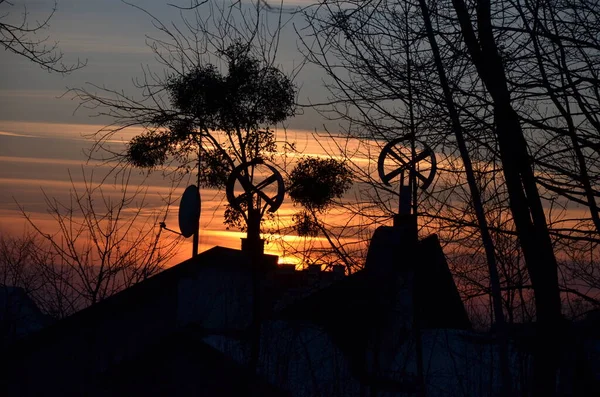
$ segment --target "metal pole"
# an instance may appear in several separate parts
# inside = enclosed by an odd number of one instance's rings
[[[197,183],[196,185],[198,190],[199,204],[199,214],[197,228],[193,236],[192,257],[196,257],[198,255],[199,243],[200,222],[201,208],[200,182],[201,162],[201,133],[200,138],[198,144],[198,160],[197,179]]]
[[[404,203],[402,202],[403,198],[403,190],[405,189],[404,184],[404,171],[402,171],[400,175],[399,195],[398,210],[398,214],[402,215],[403,213],[403,207]]]

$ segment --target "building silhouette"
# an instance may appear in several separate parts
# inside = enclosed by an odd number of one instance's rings
[[[81,395],[104,396],[122,395],[279,396],[491,396],[497,394],[500,380],[497,343],[492,336],[472,331],[466,312],[450,273],[438,239],[433,235],[419,241],[410,227],[379,227],[373,237],[364,269],[347,276],[340,266],[326,272],[315,266],[301,271],[277,264],[277,257],[220,247],[215,247],[44,329],[15,342],[3,353],[2,388],[10,395]],[[530,353],[511,345],[511,367],[517,391],[527,392],[531,365]]]

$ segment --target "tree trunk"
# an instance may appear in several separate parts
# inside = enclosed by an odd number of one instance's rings
[[[434,33],[428,7],[425,0],[419,0],[420,7],[431,48],[443,91],[445,103],[452,122],[452,127],[463,163],[471,196],[486,256],[490,278],[494,316],[498,330],[500,345],[500,363],[502,387],[500,392],[504,396],[512,396],[512,385],[508,354],[508,342],[507,331],[502,306],[502,297],[500,289],[500,283],[494,249],[494,244],[490,234],[479,189],[477,185],[471,160],[463,133],[458,112],[455,106]]]
[[[512,107],[503,64],[496,45],[492,30],[490,4],[489,0],[479,0],[477,4],[477,17],[479,40],[475,36],[468,11],[463,0],[452,0],[460,22],[462,34],[473,62],[493,101],[495,124],[504,176],[509,197],[510,208],[534,290],[538,328],[535,350],[534,365],[534,389],[535,395],[551,396],[555,394],[560,340],[554,331],[560,326],[561,314],[561,307],[557,273],[557,264],[528,152],[528,147],[517,114]]]

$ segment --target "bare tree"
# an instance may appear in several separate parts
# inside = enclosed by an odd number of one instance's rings
[[[7,0],[0,0],[0,44],[5,50],[26,58],[49,72],[68,73],[81,68],[85,66],[86,62],[78,60],[73,64],[64,64],[63,55],[58,46],[58,42],[51,41],[50,36],[43,33],[50,27],[50,21],[57,9],[56,1],[47,16],[41,20],[31,21],[26,3],[19,7],[15,7],[15,2]],[[21,17],[16,17],[15,13],[20,13]]]
[[[260,169],[265,159],[285,174],[285,161],[280,161],[292,147],[289,142],[278,142],[273,128],[280,126],[285,130],[284,122],[296,113],[296,88],[293,82],[294,69],[288,76],[276,66],[279,37],[287,18],[282,10],[273,14],[270,6],[260,1],[252,4],[204,1],[192,3],[192,7],[181,9],[181,23],[170,25],[135,5],[153,21],[162,37],[149,39],[149,45],[165,70],[160,74],[146,69],[144,79],[135,83],[143,98],[128,96],[121,91],[100,87],[72,89],[81,106],[92,108],[100,115],[111,117],[115,122],[92,136],[95,141],[95,150],[111,153],[115,159],[150,170],[159,168],[174,177],[197,172],[198,187],[224,188],[231,173],[237,167],[249,167],[241,173],[242,186],[265,185],[273,184],[273,179],[262,180]],[[332,196],[318,195],[324,191],[306,189],[303,200],[296,202],[303,206],[312,199],[320,203],[312,208],[323,208],[327,201],[339,197],[350,185],[343,162],[315,159],[307,171],[313,171],[312,179],[288,177],[286,189],[298,193],[298,185],[316,182],[318,171],[326,170],[331,182],[342,190],[325,191]],[[227,205],[224,214],[226,226],[248,231],[249,240],[258,240],[265,214],[270,206],[250,192],[242,196],[238,209]],[[145,131],[127,143],[125,152],[111,151],[107,143],[115,133],[132,125],[142,126]]]
[[[55,223],[55,230],[45,230],[24,207],[20,206],[22,213],[34,232],[23,239],[4,240],[1,246],[6,277],[5,283],[24,287],[45,312],[59,318],[98,302],[115,293],[144,280],[162,270],[177,252],[178,239],[161,236],[160,222],[165,219],[171,200],[170,194],[164,197],[166,203],[164,208],[151,209],[146,199],[147,187],[131,187],[131,170],[119,173],[113,186],[93,181],[93,174],[89,179],[84,177],[83,190],[79,190],[72,178],[69,202],[62,202],[43,194],[48,210]],[[23,248],[18,254],[15,250],[17,246]]]
[[[529,319],[533,313],[541,326],[536,369],[536,391],[550,394],[560,349],[552,352],[541,347],[561,338],[553,332],[561,327],[561,296],[596,308],[598,292],[591,288],[598,261],[598,224],[597,107],[597,54],[598,6],[585,1],[567,2],[463,2],[459,0],[426,2],[371,2],[343,1],[321,2],[306,12],[312,40],[303,39],[309,60],[322,66],[329,77],[332,101],[319,106],[332,119],[345,121],[345,133],[355,137],[388,141],[416,127],[417,135],[436,149],[441,159],[440,176],[434,189],[420,197],[423,230],[439,232],[455,258],[456,269],[466,297],[491,293],[487,283],[495,284],[495,314],[501,315],[503,305],[510,318]],[[369,195],[385,213],[390,213],[389,191],[375,180],[371,171],[358,172],[363,181],[381,193]],[[482,272],[483,250],[489,266],[496,262],[499,281],[494,281],[494,266]],[[530,311],[530,302],[534,296],[535,312]],[[556,253],[569,259],[558,262]],[[473,237],[483,236],[483,244]]]
[[[0,284],[8,286],[19,286],[25,289],[26,293],[33,294],[39,287],[41,276],[35,271],[34,264],[34,259],[37,245],[35,236],[30,233],[26,233],[21,236],[9,236],[4,233],[0,235]]]

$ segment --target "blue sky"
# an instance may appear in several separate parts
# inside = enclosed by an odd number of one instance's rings
[[[79,59],[88,61],[86,67],[66,76],[46,72],[22,57],[3,51],[0,63],[0,120],[18,120],[99,124],[99,119],[89,119],[89,113],[82,111],[73,114],[77,104],[68,96],[58,99],[68,88],[81,87],[88,83],[121,89],[129,93],[136,93],[131,79],[141,76],[142,66],[150,65],[155,72],[163,68],[155,62],[153,53],[146,44],[146,35],[152,35],[156,33],[148,16],[119,0],[92,1],[88,0],[59,0],[57,12],[52,19],[49,29],[44,32],[49,35],[51,41],[58,41],[66,62],[75,62]],[[278,53],[278,66],[285,72],[289,73],[304,59],[297,49],[300,45],[292,26],[303,27],[303,19],[298,15],[284,30]],[[317,67],[310,65],[305,67],[295,80],[300,89],[299,102],[304,103],[324,100],[327,95],[322,85],[323,75]],[[30,21],[42,19],[51,11],[53,0],[35,1],[22,0],[13,6],[9,17],[19,21],[22,15],[22,3],[27,3]],[[179,17],[173,8],[168,6],[165,0],[136,2],[166,22],[173,21],[180,24]],[[307,113],[290,120],[289,128],[311,130],[321,127],[323,123],[314,112]],[[189,3],[181,0],[174,3],[184,5]]]

